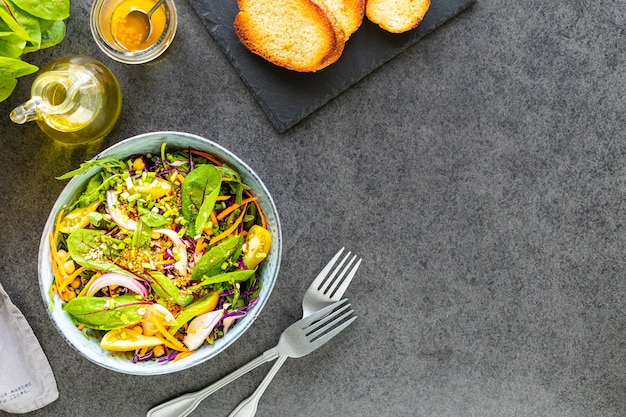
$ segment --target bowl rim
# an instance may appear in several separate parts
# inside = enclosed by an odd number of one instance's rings
[[[178,372],[200,364],[218,355],[234,343],[248,330],[261,312],[270,297],[279,272],[282,253],[282,233],[277,208],[268,189],[254,170],[230,150],[207,138],[194,134],[177,131],[155,131],[132,136],[114,144],[98,153],[92,160],[110,156],[121,158],[133,155],[122,151],[131,144],[142,142],[142,146],[154,146],[165,142],[169,145],[172,138],[183,140],[190,140],[194,143],[184,147],[172,145],[176,149],[192,148],[208,152],[229,164],[238,171],[247,184],[251,182],[261,190],[261,194],[271,211],[265,213],[267,219],[272,221],[271,227],[275,236],[268,258],[270,271],[263,283],[259,300],[250,310],[248,314],[238,322],[239,326],[233,326],[229,332],[230,337],[220,338],[204,352],[197,351],[192,355],[175,362],[158,363],[154,362],[135,363],[117,358],[112,361],[112,356],[120,356],[106,351],[102,348],[85,350],[86,345],[94,346],[94,340],[89,340],[72,324],[75,332],[64,331],[71,322],[68,315],[61,309],[62,301],[56,292],[52,297],[49,288],[54,278],[50,261],[50,247],[49,234],[52,230],[57,215],[62,206],[76,196],[68,193],[75,187],[74,194],[82,191],[88,180],[101,169],[95,167],[72,178],[65,186],[57,198],[50,212],[42,233],[38,255],[38,283],[42,298],[49,317],[62,338],[77,352],[90,361],[109,370],[132,375],[158,375]]]

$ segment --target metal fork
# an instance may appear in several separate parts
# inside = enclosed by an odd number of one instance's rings
[[[349,269],[356,259],[356,255],[353,256],[342,271],[342,267],[350,257],[351,253],[349,251],[330,274],[330,272],[333,266],[343,252],[344,248],[341,248],[321,271],[308,288],[304,295],[302,303],[303,317],[307,317],[322,308],[333,302],[340,300],[348,287],[361,263],[362,259],[359,259],[351,270]]]
[[[349,260],[350,256],[349,251],[330,274],[330,272],[335,263],[343,252],[344,248],[341,248],[338,253],[334,256],[319,274],[306,291],[302,303],[303,317],[307,317],[331,303],[341,299],[353,278],[360,264],[362,259],[359,259],[354,266],[350,269],[356,259],[356,255]],[[256,413],[259,401],[264,392],[287,358],[287,355],[281,355],[258,387],[252,395],[242,401],[231,413],[228,417],[253,417]],[[347,260],[346,267],[342,269]]]
[[[278,345],[268,350],[258,357],[242,367],[209,386],[197,392],[185,394],[155,407],[147,412],[147,417],[185,417],[194,410],[202,400],[214,392],[248,372],[265,363],[283,355],[291,357],[301,357],[315,350],[330,340],[351,324],[356,319],[350,306],[345,299],[332,304],[310,316],[302,319],[288,327],[281,335]]]

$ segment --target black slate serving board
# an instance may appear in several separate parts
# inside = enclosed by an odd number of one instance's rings
[[[188,0],[207,28],[222,49],[277,131],[284,132],[380,66],[397,55],[445,22],[472,4],[476,0],[431,0],[431,5],[422,22],[417,28],[402,34],[391,34],[381,29],[364,18],[361,27],[349,38],[341,57],[337,62],[322,70],[315,73],[299,73],[278,67],[251,53],[241,44],[233,28],[233,22],[238,11],[237,0]]]

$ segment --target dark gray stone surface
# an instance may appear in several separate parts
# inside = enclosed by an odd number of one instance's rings
[[[169,51],[159,61],[137,67],[114,63],[98,51],[88,29],[88,2],[73,1],[66,40],[58,47],[31,55],[29,61],[39,65],[68,54],[85,54],[104,61],[120,79],[125,99],[121,121],[101,145],[70,148],[44,138],[34,123],[19,127],[8,120],[9,110],[26,99],[33,76],[22,79],[12,97],[0,105],[0,163],[1,283],[31,324],[49,359],[59,385],[60,399],[31,416],[142,416],[154,404],[213,382],[275,344],[281,331],[299,316],[302,293],[317,272],[342,245],[365,258],[348,294],[360,317],[346,332],[310,356],[287,362],[262,399],[257,416],[341,416],[620,417],[626,415],[626,280],[626,203],[626,66],[626,9],[620,0],[546,2],[542,1],[481,0],[283,134],[277,133],[187,2],[179,0],[179,31]],[[195,368],[172,375],[144,377],[117,374],[88,362],[66,345],[49,321],[37,285],[36,254],[45,219],[64,183],[53,179],[102,149],[129,136],[155,130],[181,130],[211,138],[239,155],[260,174],[279,207],[285,244],[280,276],[268,304],[251,329],[222,355]],[[259,384],[269,366],[264,366],[206,400],[192,416],[225,416]]]

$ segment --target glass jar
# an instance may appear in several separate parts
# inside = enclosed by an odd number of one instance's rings
[[[153,60],[161,55],[169,46],[174,38],[177,26],[177,14],[175,5],[173,0],[166,0],[154,13],[151,18],[153,27],[152,33],[147,41],[139,42],[130,40],[133,34],[130,22],[126,22],[125,18],[129,11],[135,9],[142,10],[147,13],[151,7],[156,4],[156,0],[95,0],[91,8],[90,21],[91,32],[99,48],[107,55],[117,61],[128,64],[140,64]]]

